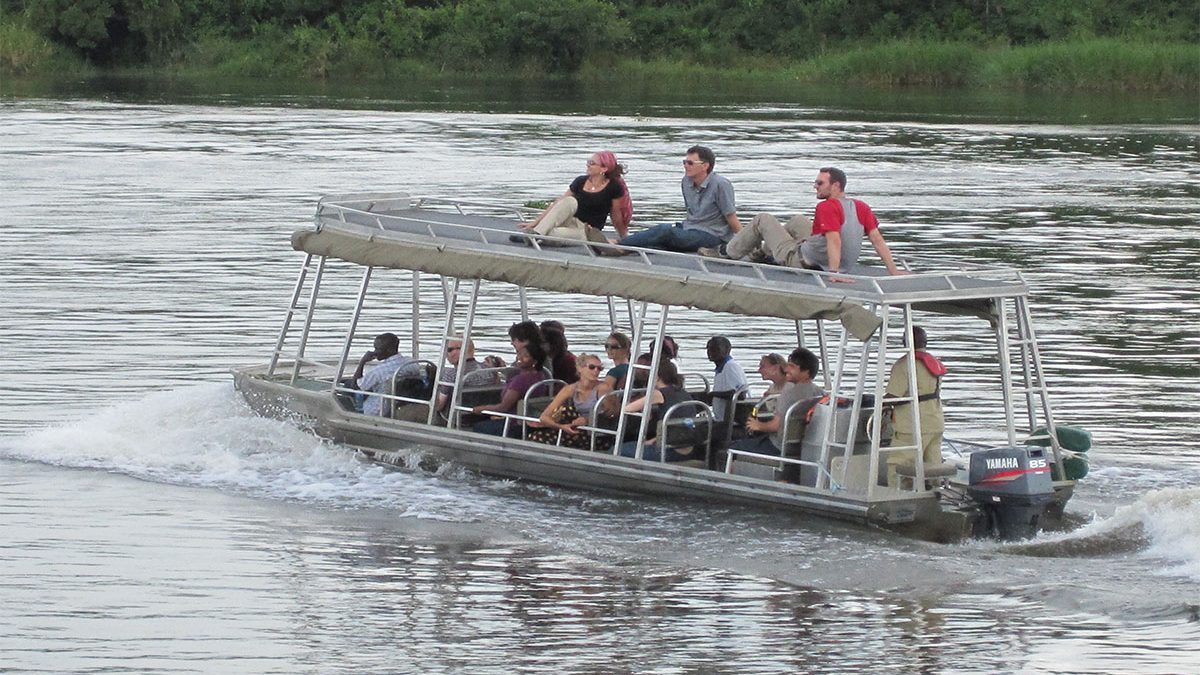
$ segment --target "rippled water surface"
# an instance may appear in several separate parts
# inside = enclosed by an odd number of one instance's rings
[[[1041,124],[964,115],[896,120],[854,110],[773,104],[696,110],[666,106],[639,115],[343,109],[278,104],[209,105],[29,99],[0,101],[0,225],[7,253],[0,262],[0,643],[0,669],[18,672],[993,672],[1186,673],[1200,668],[1200,429],[1200,175],[1195,124]],[[483,478],[457,469],[385,471],[287,425],[251,416],[231,390],[229,367],[265,361],[299,264],[287,235],[307,221],[320,194],[397,190],[516,204],[559,195],[593,148],[612,147],[626,164],[640,222],[678,214],[678,158],[696,142],[712,145],[744,213],[809,211],[815,168],[834,163],[849,172],[851,193],[872,204],[895,251],[925,268],[956,260],[1014,266],[1029,281],[1058,417],[1094,432],[1093,471],[1069,505],[1082,527],[1023,545],[936,546],[804,517],[699,503],[606,496]],[[952,373],[945,383],[949,432],[970,437],[994,405],[964,367],[985,358],[970,336],[979,329],[948,318],[928,325]],[[678,327],[685,370],[704,371],[703,342],[713,332],[728,334],[749,371],[760,352],[780,349],[768,326],[699,314]],[[571,326],[574,348],[594,350],[604,330],[591,311],[550,299],[534,306],[538,318],[555,315]],[[496,331],[511,322],[511,289],[495,287],[485,308],[485,325]]]

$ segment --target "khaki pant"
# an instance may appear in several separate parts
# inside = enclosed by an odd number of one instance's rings
[[[730,258],[738,259],[748,255],[760,246],[780,264],[795,267],[801,267],[802,259],[799,252],[799,245],[811,235],[812,223],[810,218],[800,215],[794,216],[784,225],[773,215],[766,213],[759,213],[746,226],[726,244],[726,252]]]
[[[554,237],[569,239],[597,241],[606,241],[602,234],[584,222],[574,217],[578,207],[578,202],[574,197],[568,196],[559,200],[552,206],[534,229],[537,234]]]
[[[887,452],[887,487],[901,487],[901,477],[897,472],[897,467],[902,466],[915,467],[915,451],[903,451]],[[942,464],[941,446],[944,435],[940,432],[923,435],[922,455],[925,467]],[[895,432],[892,438],[891,445],[895,447],[915,445],[916,439],[911,433],[901,432]]]

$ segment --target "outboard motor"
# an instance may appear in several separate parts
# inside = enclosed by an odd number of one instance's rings
[[[975,452],[970,455],[968,492],[988,518],[990,532],[1002,539],[1022,539],[1034,536],[1038,532],[1040,519],[1055,498],[1050,469],[1050,463],[1042,447],[1007,447]]]

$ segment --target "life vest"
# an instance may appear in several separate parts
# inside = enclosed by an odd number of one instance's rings
[[[940,382],[942,377],[949,371],[937,358],[927,352],[918,350],[913,353],[917,359],[935,379],[935,390],[931,393],[919,395],[916,401],[921,402],[938,399],[940,398]],[[904,357],[900,359],[902,361]]]

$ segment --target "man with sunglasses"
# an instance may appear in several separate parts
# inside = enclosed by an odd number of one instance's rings
[[[693,253],[703,247],[717,247],[728,241],[742,229],[736,213],[734,189],[729,180],[713,171],[716,159],[714,153],[707,147],[698,145],[689,148],[683,161],[684,173],[681,186],[688,217],[676,224],[665,223],[653,226],[620,239],[617,243],[627,246]]]
[[[847,180],[844,172],[835,167],[822,167],[813,185],[820,202],[811,221],[801,216],[794,217],[785,225],[769,213],[758,214],[749,225],[723,247],[700,249],[699,254],[711,257],[743,258],[763,246],[777,264],[836,273],[849,271],[857,265],[864,234],[869,240],[890,274],[896,275],[908,273],[897,268],[889,248],[880,231],[878,221],[868,205],[860,200],[847,198],[844,193]]]

